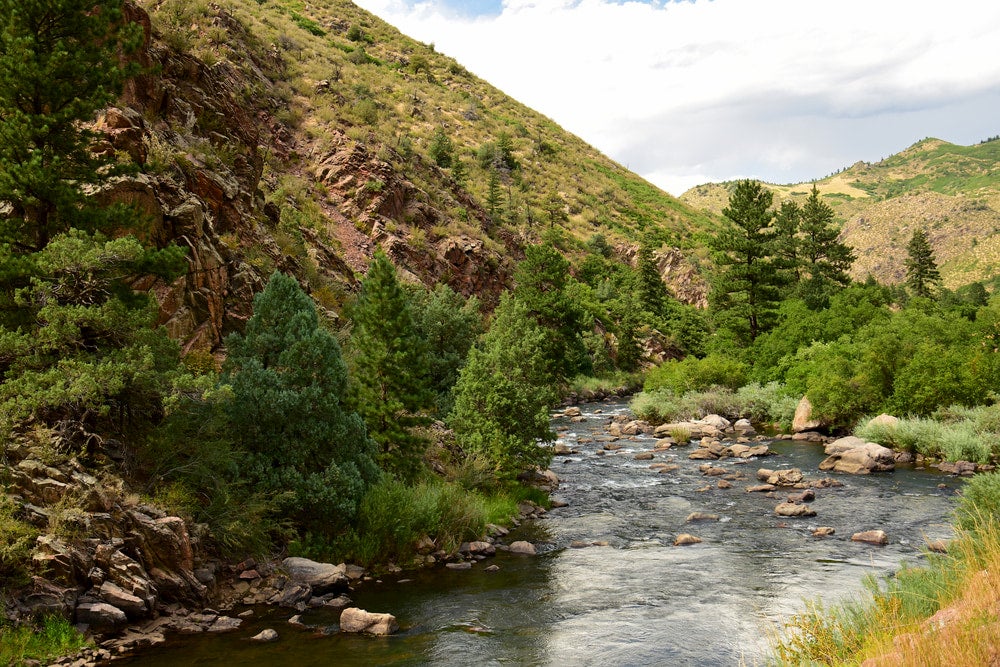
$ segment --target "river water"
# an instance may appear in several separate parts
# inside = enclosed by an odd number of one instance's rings
[[[500,553],[466,571],[426,570],[359,587],[351,596],[362,609],[395,614],[402,632],[387,638],[326,634],[320,630],[337,622],[329,612],[308,611],[301,618],[313,631],[288,626],[289,610],[263,609],[238,631],[226,635],[172,637],[166,646],[134,657],[140,665],[464,665],[751,665],[764,663],[782,620],[803,609],[808,599],[831,603],[859,594],[864,576],[890,574],[903,562],[919,563],[925,541],[950,537],[949,517],[960,480],[930,471],[905,467],[883,475],[855,476],[833,474],[844,486],[816,491],[814,518],[781,519],[773,511],[780,499],[746,492],[758,468],[800,468],[809,480],[827,475],[816,468],[824,457],[821,445],[777,441],[770,446],[779,455],[741,463],[734,459],[714,463],[744,477],[725,490],[699,472],[700,461],[687,460],[692,447],[676,447],[649,460],[635,460],[634,454],[653,449],[653,437],[622,438],[623,449],[599,457],[609,417],[628,411],[624,401],[583,406],[584,422],[555,419],[561,440],[579,453],[555,458],[551,467],[562,480],[557,495],[570,504],[520,528],[507,537],[535,542],[540,555],[528,557]],[[849,541],[854,532],[878,528],[887,531],[891,543],[883,548]],[[246,640],[267,626],[276,629],[281,637],[274,644],[258,645]],[[678,533],[696,534],[703,543],[685,547],[671,546]],[[718,522],[685,523],[694,511],[718,514]],[[817,539],[810,534],[816,526],[834,526],[836,535]],[[679,469],[664,474],[648,467],[656,462],[677,464]],[[483,570],[493,562],[501,567],[496,573]],[[580,542],[608,545],[579,547]]]

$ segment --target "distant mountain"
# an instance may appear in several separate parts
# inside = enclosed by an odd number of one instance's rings
[[[858,257],[853,269],[854,278],[863,279],[870,274],[883,282],[896,283],[905,278],[906,245],[914,229],[921,228],[927,232],[946,287],[954,288],[976,281],[987,281],[1000,274],[1000,141],[999,137],[971,146],[961,146],[930,138],[918,142],[901,152],[875,163],[859,162],[840,172],[816,181],[816,185],[843,225],[841,239],[855,249]],[[682,195],[681,200],[692,206],[717,214],[726,206],[730,183],[698,185]],[[811,182],[789,185],[768,185],[774,191],[776,203],[786,199],[803,201],[811,188]]]

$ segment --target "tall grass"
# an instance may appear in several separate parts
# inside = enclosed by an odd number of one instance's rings
[[[518,503],[535,495],[523,486],[499,489],[490,494],[468,490],[456,483],[434,480],[409,486],[392,479],[386,479],[370,489],[362,501],[355,527],[332,541],[313,535],[306,535],[292,543],[289,548],[291,554],[326,560],[348,560],[370,567],[392,562],[406,564],[416,555],[415,547],[419,539],[425,536],[433,540],[437,548],[449,552],[454,551],[462,542],[482,538],[489,523],[506,524],[519,512]]]
[[[926,564],[920,567],[905,567],[893,577],[881,582],[867,581],[868,596],[832,608],[814,603],[790,621],[775,648],[775,659],[780,664],[857,664],[871,658],[875,665],[970,665],[993,664],[1000,655],[1000,629],[996,605],[1000,595],[1000,475],[990,474],[975,477],[968,483],[957,513],[958,537],[952,542],[946,555],[929,554]],[[932,623],[928,620],[940,611],[941,615]]]
[[[12,626],[0,623],[0,665],[22,665],[30,661],[36,661],[47,664],[61,657],[74,654],[91,645],[68,621],[60,617],[50,616],[41,620],[37,626]]]
[[[985,463],[1000,454],[1000,434],[982,429],[981,415],[974,409],[963,408],[960,412],[954,412],[951,421],[927,418],[917,418],[901,419],[897,424],[863,424],[854,429],[854,435],[878,443],[890,448],[922,454],[951,461],[966,460]]]
[[[762,385],[753,382],[735,391],[717,386],[705,391],[694,391],[678,395],[668,390],[660,390],[639,393],[631,402],[631,409],[639,418],[655,423],[662,423],[701,418],[709,414],[717,414],[732,419],[746,418],[758,423],[767,422],[790,425],[798,401],[786,392],[783,386],[775,381]]]

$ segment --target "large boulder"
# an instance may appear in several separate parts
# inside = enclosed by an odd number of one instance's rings
[[[880,546],[888,545],[889,541],[887,534],[881,530],[870,530],[856,533],[851,536],[851,541],[872,544]]]
[[[796,433],[815,430],[823,425],[821,420],[813,417],[812,410],[812,406],[807,396],[803,396],[796,409],[793,419],[792,426],[792,430]]]
[[[822,470],[832,470],[852,474],[868,474],[874,472],[884,472],[893,471],[895,467],[895,457],[892,450],[875,443],[866,442],[859,438],[849,436],[829,443],[826,448],[826,452],[829,456],[818,466]]]
[[[344,564],[335,565],[326,563],[322,563],[299,557],[290,557],[282,560],[282,566],[293,582],[308,585],[312,588],[313,594],[318,596],[333,591],[342,591],[347,589],[349,582]]]
[[[85,602],[79,604],[76,609],[76,623],[85,624],[95,633],[106,633],[113,632],[125,626],[128,618],[123,610],[104,602]]]
[[[758,480],[766,484],[778,486],[793,487],[803,481],[803,475],[800,469],[794,468],[774,470],[762,468],[757,471],[757,476]]]
[[[387,613],[371,613],[356,607],[351,607],[343,610],[340,620],[340,628],[343,632],[354,633],[365,633],[379,635],[388,635],[397,631],[399,627],[395,617]]]
[[[811,517],[816,515],[816,512],[807,505],[787,502],[776,505],[775,512],[776,515],[786,517]]]

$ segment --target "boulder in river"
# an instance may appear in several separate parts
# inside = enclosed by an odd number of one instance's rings
[[[674,546],[684,546],[696,544],[703,542],[701,539],[695,536],[686,533],[682,533],[676,537],[674,542]]]
[[[889,542],[888,537],[884,531],[880,530],[870,530],[856,533],[851,536],[851,541],[872,544],[882,546],[887,545]]]
[[[386,613],[371,613],[356,607],[349,607],[342,612],[340,620],[340,627],[343,632],[354,633],[365,633],[377,635],[387,635],[395,633],[399,628],[397,620],[393,615]]]
[[[262,643],[268,643],[277,641],[278,637],[278,633],[274,629],[268,628],[250,638],[251,641]]]
[[[826,537],[835,534],[835,530],[833,527],[825,526],[815,528],[812,532],[813,537]]]
[[[788,517],[811,517],[817,514],[809,505],[784,502],[778,505],[775,509],[775,514],[779,516]]]
[[[535,547],[532,543],[525,541],[515,541],[509,545],[509,549],[510,553],[526,555],[536,555],[536,551]]]
[[[718,521],[720,520],[719,515],[701,512],[692,512],[686,517],[686,522],[695,522]]]
[[[812,416],[812,405],[807,396],[803,396],[798,405],[794,414],[792,425],[792,429],[794,433],[798,433],[815,430],[823,425],[821,420]]]
[[[344,564],[335,565],[326,563],[322,563],[299,557],[288,557],[282,562],[282,566],[293,582],[310,585],[313,594],[320,595],[335,590],[343,590],[347,588],[349,581]]]
[[[792,487],[802,482],[803,475],[800,469],[794,468],[774,470],[762,468],[757,471],[757,477],[759,481],[776,486],[781,486]]]
[[[868,474],[872,472],[887,472],[895,469],[895,457],[892,450],[875,443],[868,442],[853,436],[848,436],[829,443],[826,447],[828,458],[821,462],[819,468],[823,470],[831,470],[853,474]]]

